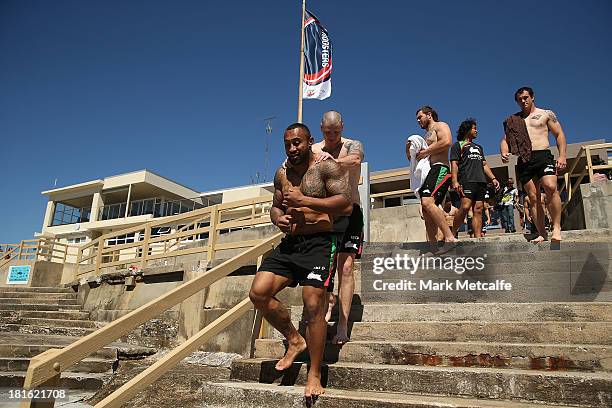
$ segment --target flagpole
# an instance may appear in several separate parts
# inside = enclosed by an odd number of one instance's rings
[[[298,115],[297,122],[302,124],[302,113],[303,91],[304,63],[304,30],[305,10],[305,6],[306,0],[302,0],[302,8],[301,31],[300,59],[299,89],[298,98]]]

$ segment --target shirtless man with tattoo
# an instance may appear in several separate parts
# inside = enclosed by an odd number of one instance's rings
[[[350,194],[350,199],[352,206],[352,212],[349,216],[339,217],[334,220],[334,230],[338,235],[338,247],[337,264],[340,306],[337,333],[331,343],[341,346],[348,341],[348,318],[351,308],[355,282],[353,273],[354,259],[360,257],[362,251],[364,219],[359,196],[358,187],[360,176],[361,163],[364,157],[364,151],[361,142],[342,136],[343,122],[340,112],[328,111],[322,116],[321,129],[324,137],[322,141],[313,145],[312,150],[315,155],[315,162],[327,160],[333,160],[348,171]],[[331,320],[331,311],[335,303],[333,294],[330,293],[328,310],[326,316],[326,321]]]
[[[532,242],[542,242],[548,238],[545,226],[545,214],[541,194],[539,194],[540,188],[544,189],[548,208],[553,226],[551,241],[561,241],[561,202],[557,186],[557,173],[566,170],[566,139],[562,127],[553,111],[536,108],[533,89],[526,87],[522,87],[515,92],[515,100],[522,111],[516,114],[524,120],[531,143],[531,159],[525,162],[520,157],[517,164],[518,177],[535,211],[530,212],[539,234]],[[500,149],[502,160],[505,164],[509,161],[510,149],[505,134],[501,142]],[[560,156],[555,160],[549,148],[549,131],[555,136]]]
[[[422,106],[416,113],[416,118],[420,127],[427,131],[424,137],[428,146],[417,154],[416,159],[419,160],[429,157],[431,168],[419,191],[423,215],[425,222],[427,238],[435,253],[439,253],[451,247],[457,241],[447,223],[444,212],[438,207],[443,201],[451,182],[451,174],[449,166],[449,149],[452,143],[452,136],[449,126],[444,122],[439,122],[437,112],[429,106]],[[443,233],[445,244],[440,251],[436,249],[436,234],[438,229]]]
[[[262,312],[266,320],[284,335],[288,342],[286,355],[276,364],[276,369],[281,371],[291,367],[296,357],[308,347],[310,357],[310,364],[305,391],[305,398],[316,397],[324,392],[321,383],[321,368],[327,329],[325,314],[327,288],[331,281],[336,247],[336,235],[332,230],[332,217],[347,215],[352,212],[347,173],[334,160],[327,160],[316,163],[311,149],[313,141],[308,128],[304,124],[296,123],[289,126],[284,133],[284,143],[289,165],[278,169],[274,178],[273,206],[270,213],[272,223],[287,235],[269,256],[265,258],[255,276],[249,295],[255,307]],[[304,315],[307,322],[306,340],[301,336],[293,325],[286,307],[274,296],[287,286],[296,287],[299,283],[303,288]]]

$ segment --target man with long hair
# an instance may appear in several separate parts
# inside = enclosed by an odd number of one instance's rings
[[[457,232],[463,222],[466,214],[471,209],[473,214],[472,221],[472,229],[476,238],[480,237],[482,233],[482,224],[483,204],[487,190],[487,177],[493,184],[495,189],[499,189],[499,184],[492,171],[486,162],[482,146],[474,142],[478,133],[476,120],[471,117],[462,122],[457,131],[457,142],[451,147],[450,156],[452,171],[452,186],[461,196],[460,207],[456,214],[453,225],[453,233]]]

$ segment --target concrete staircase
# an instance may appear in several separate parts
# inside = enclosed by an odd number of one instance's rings
[[[612,407],[612,288],[610,284],[612,244],[607,230],[591,244],[592,234],[567,234],[560,248],[552,248],[549,243],[534,245],[513,234],[469,242],[461,251],[469,252],[486,244],[487,266],[481,274],[473,273],[463,275],[441,270],[419,271],[413,276],[438,280],[463,278],[471,280],[506,278],[514,283],[514,290],[507,293],[445,292],[396,293],[385,296],[367,289],[372,284],[372,257],[408,253],[415,257],[422,252],[418,244],[388,244],[370,245],[356,275],[358,292],[355,296],[349,324],[351,341],[341,348],[328,343],[326,347],[323,380],[327,392],[315,402],[317,407],[462,407]],[[305,383],[308,355],[301,355],[292,368],[281,373],[274,369],[275,362],[285,353],[285,344],[277,334],[271,338],[257,340],[255,358],[235,361],[232,365],[230,381],[211,383],[202,388],[203,407],[304,407],[303,388]],[[292,320],[303,332],[302,307],[292,307]],[[386,278],[406,278],[406,271],[389,270]],[[328,325],[328,341],[335,332],[335,322]]]
[[[81,337],[95,330],[98,324],[89,319],[90,313],[82,310],[77,300],[77,295],[71,288],[55,287],[0,287],[0,387],[17,388],[23,385],[30,358],[50,348],[61,348],[76,341]],[[68,370],[62,373],[60,387],[74,390],[69,394],[72,399],[90,396],[104,384],[118,367],[120,360],[138,359],[155,353],[154,349],[119,343],[113,343],[90,356]]]

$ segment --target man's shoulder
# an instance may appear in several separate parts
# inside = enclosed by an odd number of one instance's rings
[[[313,143],[312,147],[312,151],[315,153],[319,153],[322,152],[324,141],[319,141],[321,142]]]
[[[335,160],[329,159],[314,164],[310,167],[322,175],[328,175],[335,174],[342,168]]]

